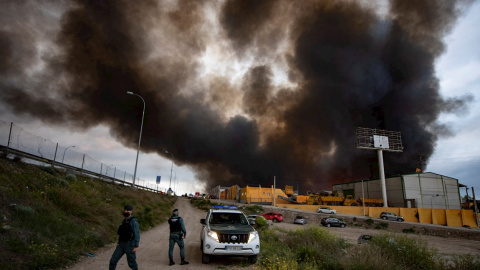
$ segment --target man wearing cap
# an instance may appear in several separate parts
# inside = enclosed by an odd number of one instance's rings
[[[138,266],[136,260],[136,252],[139,246],[140,237],[138,220],[133,216],[133,207],[129,205],[125,205],[123,213],[124,217],[125,217],[118,229],[117,232],[119,236],[117,246],[110,260],[109,267],[110,270],[115,270],[118,262],[124,254],[126,254],[128,265],[131,269],[138,270]]]
[[[183,238],[186,238],[186,231],[183,220],[182,218],[178,216],[178,209],[174,209],[172,216],[167,220],[170,225],[170,229],[169,248],[169,261],[170,259],[169,266],[176,264],[173,260],[173,251],[176,242],[180,248],[181,265],[189,264],[189,262],[185,261],[185,248]]]

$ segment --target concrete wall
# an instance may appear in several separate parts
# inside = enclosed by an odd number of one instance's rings
[[[365,207],[365,215],[374,218],[380,218],[381,212],[386,211],[392,212],[405,218],[405,221],[412,222],[459,227],[466,226],[477,227],[475,215],[473,210],[459,209],[436,209],[414,208],[408,208],[390,207],[386,208],[382,207]],[[328,206],[331,208],[336,210],[340,214],[347,214],[357,216],[363,216],[363,207],[359,206],[356,207],[352,206]],[[295,209],[306,211],[317,212],[319,205],[309,205],[287,204],[283,204],[277,203],[277,206],[282,208]]]

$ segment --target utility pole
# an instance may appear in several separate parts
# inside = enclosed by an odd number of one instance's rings
[[[276,182],[276,178],[274,175],[274,183],[273,198],[273,205],[275,208],[276,204],[275,196]]]
[[[477,224],[477,228],[479,225],[478,210],[476,200],[475,198],[474,187],[472,187],[472,194],[473,198],[474,210],[475,215]]]

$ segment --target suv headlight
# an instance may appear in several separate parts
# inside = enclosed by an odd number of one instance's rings
[[[249,234],[248,244],[249,243],[255,239],[258,235],[258,232],[256,231],[252,232]]]
[[[215,240],[217,242],[219,242],[217,233],[213,231],[208,231],[207,235],[211,238]]]

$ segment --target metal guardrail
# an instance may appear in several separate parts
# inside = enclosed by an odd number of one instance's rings
[[[72,148],[60,146],[59,144],[35,135],[17,126],[13,123],[8,123],[0,120],[0,150],[10,156],[17,156],[27,160],[31,163],[42,164],[48,164],[54,167],[64,168],[65,170],[74,171],[81,174],[96,178],[103,181],[118,184],[133,186],[133,175],[124,171],[119,170],[115,167],[104,164],[92,158],[85,154],[76,152]],[[134,187],[158,193],[158,189],[148,187],[140,184],[141,179],[137,178]]]

